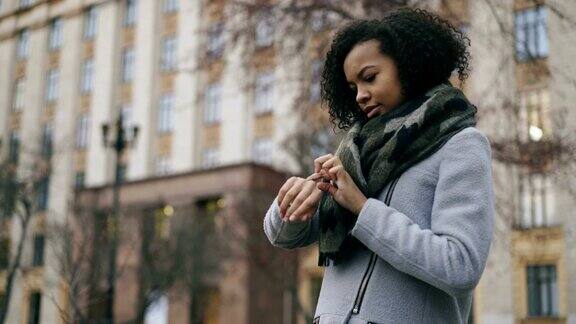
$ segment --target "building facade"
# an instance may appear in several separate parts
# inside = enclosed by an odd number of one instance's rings
[[[186,178],[189,172],[205,172],[227,166],[254,162],[290,173],[304,173],[300,164],[324,153],[334,134],[325,131],[329,120],[319,104],[321,63],[333,32],[343,20],[319,10],[303,14],[306,24],[293,24],[288,20],[277,20],[283,0],[252,10],[237,7],[224,0],[82,0],[1,0],[0,11],[0,136],[3,140],[0,156],[17,161],[19,177],[34,172],[37,157],[43,157],[37,215],[31,225],[23,256],[24,270],[17,276],[8,314],[8,323],[63,322],[58,305],[66,304],[67,295],[55,243],[49,237],[51,225],[65,223],[78,197],[100,195],[114,179],[115,164],[114,153],[103,145],[101,127],[122,115],[125,126],[137,125],[139,129],[133,146],[119,158],[122,176],[131,188],[154,184],[150,192],[162,192],[172,176]],[[481,323],[576,323],[576,221],[571,212],[576,203],[570,164],[559,164],[545,148],[574,132],[575,114],[569,110],[576,97],[573,59],[576,49],[573,30],[576,7],[571,1],[510,0],[500,1],[432,0],[420,3],[448,18],[470,37],[473,70],[463,88],[480,112],[480,127],[493,142],[497,213],[495,237],[486,271],[475,293],[471,321]],[[313,312],[322,276],[313,247],[298,252],[298,300],[283,296],[283,306],[275,306],[282,314],[282,323],[306,322],[304,314]],[[318,130],[313,144],[300,142],[309,152],[296,158],[285,142],[310,129]],[[10,242],[5,250],[14,253],[20,227],[13,222],[3,221],[3,242]],[[221,321],[231,316],[226,306],[216,310]],[[272,199],[280,184],[273,181],[266,187]],[[250,323],[257,319],[257,311],[242,311]],[[264,176],[283,178],[264,169],[254,168]],[[129,318],[136,310],[118,307]],[[139,294],[125,287],[130,299]],[[169,321],[180,323],[173,315]]]

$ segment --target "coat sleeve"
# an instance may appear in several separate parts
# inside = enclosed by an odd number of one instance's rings
[[[317,241],[318,237],[319,223],[318,209],[310,221],[304,223],[298,222],[294,223],[284,222],[281,218],[277,201],[277,198],[275,198],[264,219],[264,232],[272,245],[286,249],[291,249],[305,247],[312,244]]]
[[[441,158],[437,183],[431,215],[431,229],[423,229],[404,214],[376,199],[368,199],[362,209],[351,233],[370,249],[397,269],[428,283],[455,297],[470,292],[477,284],[485,267],[493,234],[493,225],[494,205],[490,145],[487,138],[479,132],[467,132],[455,135],[446,143]]]

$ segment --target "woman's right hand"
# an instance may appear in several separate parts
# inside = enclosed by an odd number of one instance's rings
[[[317,188],[316,182],[318,177],[316,173],[305,179],[298,177],[292,177],[286,181],[279,191],[278,198],[277,199],[283,221],[297,222],[305,222],[311,219],[315,213],[322,196],[323,192]]]

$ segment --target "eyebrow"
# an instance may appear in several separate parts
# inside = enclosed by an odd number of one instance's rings
[[[357,77],[359,77],[360,78],[364,72],[364,71],[368,69],[368,68],[375,67],[374,65],[368,65],[364,67],[358,72]],[[353,83],[351,82],[347,80],[349,84]]]

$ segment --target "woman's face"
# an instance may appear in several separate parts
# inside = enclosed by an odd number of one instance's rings
[[[346,78],[350,87],[356,94],[356,100],[363,112],[370,118],[387,112],[399,105],[402,101],[401,86],[398,75],[396,65],[392,58],[381,53],[379,48],[381,43],[377,40],[371,40],[355,45],[345,59],[343,67]]]

